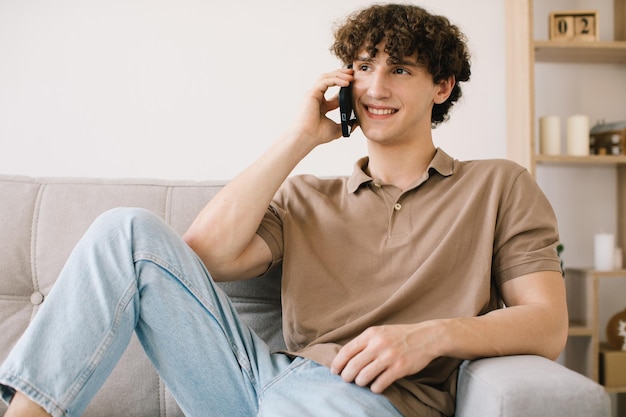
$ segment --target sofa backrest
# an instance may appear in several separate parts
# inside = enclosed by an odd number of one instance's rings
[[[96,217],[103,212],[114,207],[141,207],[154,211],[182,235],[200,210],[223,186],[224,182],[200,182],[153,180],[122,180],[67,178],[36,178],[0,175],[0,363],[5,358],[48,294],[73,247]],[[128,350],[103,388],[88,409],[85,415],[147,416],[164,415],[182,415],[134,337]],[[280,301],[280,268],[276,268],[268,276],[244,281],[220,284],[231,297],[242,318],[275,350],[283,347]],[[5,411],[0,404],[0,415]]]

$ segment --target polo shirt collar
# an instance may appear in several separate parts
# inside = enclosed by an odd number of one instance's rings
[[[369,162],[369,157],[363,157],[355,163],[353,173],[347,183],[347,189],[348,193],[354,193],[363,185],[374,181],[374,179],[364,172]],[[428,177],[433,170],[445,177],[452,175],[454,170],[454,164],[455,160],[440,148],[437,148],[435,154],[428,167],[427,173]],[[419,179],[419,183],[426,181]],[[416,187],[419,184],[415,184]]]

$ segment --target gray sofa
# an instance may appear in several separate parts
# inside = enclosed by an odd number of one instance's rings
[[[0,362],[4,359],[46,297],[72,248],[93,220],[105,210],[120,206],[144,207],[161,215],[179,234],[184,231],[201,208],[220,189],[221,183],[150,180],[121,180],[58,178],[34,178],[0,175]],[[536,356],[514,356],[465,362],[460,369],[456,416],[462,417],[533,416],[603,417],[611,415],[609,399],[603,388],[590,380],[551,361]],[[129,348],[109,379],[87,410],[86,416],[182,416],[175,402],[145,356],[137,340],[133,339]],[[282,347],[280,304],[280,270],[271,277],[224,284],[223,288],[230,294],[243,317],[272,347]],[[2,403],[0,414],[7,408]]]

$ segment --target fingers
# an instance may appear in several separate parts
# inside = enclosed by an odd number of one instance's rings
[[[322,75],[315,86],[314,91],[322,96],[327,92],[329,88],[337,86],[340,87],[348,87],[353,80],[353,75],[354,71],[351,69],[347,69],[343,68]]]
[[[326,74],[322,76],[322,80],[324,80],[328,83],[327,85],[328,87],[335,86],[347,87],[353,80],[354,69],[341,68]]]
[[[434,358],[426,353],[422,345],[410,336],[416,328],[406,325],[372,326],[341,348],[331,363],[331,372],[341,376],[344,381],[351,382],[363,387],[369,386],[372,392],[381,393],[397,380],[420,371]],[[421,334],[417,339],[422,340]]]
[[[342,347],[333,360],[331,364],[331,372],[342,376],[342,378],[348,382],[354,381],[355,375],[355,371],[346,370],[348,363],[360,353],[367,346],[359,341],[362,339],[361,335]]]
[[[390,355],[390,351],[384,340],[378,337],[378,332],[376,328],[371,328],[344,346],[335,357],[331,365],[331,372],[340,375],[345,382],[353,382],[360,386],[367,386],[371,384],[370,388],[373,392],[381,393],[396,380],[403,376],[393,366],[394,360]]]

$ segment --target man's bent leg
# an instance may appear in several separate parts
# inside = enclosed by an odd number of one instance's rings
[[[213,283],[202,263],[181,239],[155,215],[140,209],[119,209],[106,213],[97,220],[74,250],[49,296],[34,320],[0,369],[0,383],[7,386],[1,392],[4,399],[9,399],[16,388],[54,415],[80,415],[110,373],[124,351],[135,328],[149,357],[187,415],[256,415],[256,392],[259,378],[269,377],[280,364],[269,354],[267,346],[238,319],[229,300]]]

